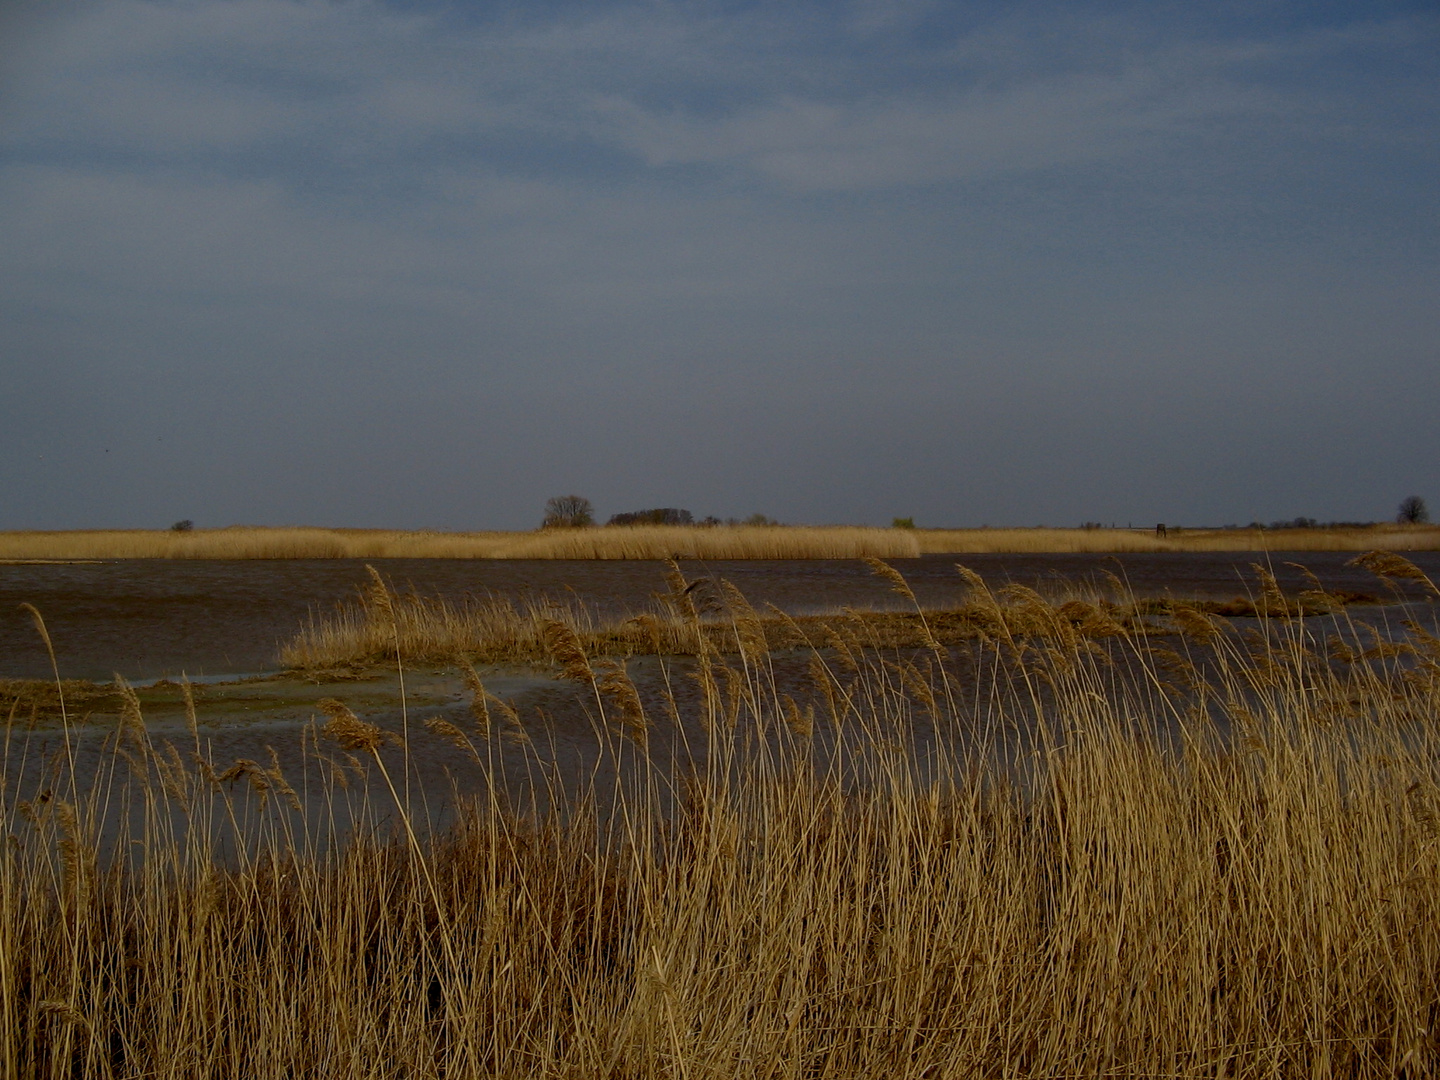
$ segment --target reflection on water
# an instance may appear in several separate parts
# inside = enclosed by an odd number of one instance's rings
[[[193,677],[274,670],[278,645],[296,632],[310,612],[324,612],[352,596],[367,581],[363,562],[351,560],[237,561],[127,560],[81,565],[0,565],[0,677],[47,678],[51,671],[43,646],[19,603],[31,603],[45,615],[64,677],[106,679],[116,672],[135,680],[188,673]],[[1244,594],[1255,580],[1250,564],[1266,557],[1255,553],[1142,553],[1134,554],[978,554],[895,561],[925,605],[942,606],[960,601],[965,591],[953,565],[960,561],[996,585],[1012,581],[1050,591],[1064,583],[1103,583],[1105,571],[1120,576],[1137,595],[1226,598]],[[603,614],[643,609],[664,586],[662,565],[654,562],[592,561],[377,560],[375,564],[397,587],[446,597],[572,595]],[[892,608],[900,602],[861,562],[846,560],[686,562],[687,577],[714,576],[734,582],[756,606],[772,604],[795,615],[844,608]],[[1342,552],[1270,553],[1268,560],[1286,591],[1306,587],[1304,576],[1291,562],[1309,567],[1329,588],[1385,594],[1385,587],[1367,572],[1345,565],[1353,555]],[[1433,576],[1440,576],[1440,552],[1417,552],[1409,557]]]

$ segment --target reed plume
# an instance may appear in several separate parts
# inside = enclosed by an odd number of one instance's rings
[[[338,699],[324,698],[316,702],[317,707],[329,718],[323,729],[324,734],[334,740],[345,750],[376,754],[386,741],[386,734],[377,725],[360,720],[350,708]]]

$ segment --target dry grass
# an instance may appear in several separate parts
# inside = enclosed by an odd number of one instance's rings
[[[1378,525],[1364,528],[1254,529],[1169,529],[1166,538],[1157,537],[1152,529],[927,529],[916,531],[922,553],[1023,553],[1211,551],[1364,551],[1382,547],[1391,550],[1440,550],[1440,526]]]
[[[1418,628],[1366,656],[1310,640],[1300,623],[1245,641],[1199,620],[1185,649],[1126,630],[1097,643],[1062,609],[1016,593],[1029,607],[1034,637],[1017,639],[1004,617],[963,649],[877,650],[858,628],[811,655],[808,687],[782,686],[741,602],[733,602],[737,652],[703,651],[675,680],[691,689],[642,698],[622,668],[591,660],[561,623],[548,628],[550,650],[588,700],[606,751],[630,780],[537,818],[482,797],[453,829],[429,837],[395,800],[398,831],[349,838],[289,807],[292,783],[279,762],[219,768],[196,739],[194,764],[147,733],[137,708],[123,722],[103,782],[71,792],[62,770],[48,797],[20,803],[13,782],[17,742],[8,740],[0,861],[0,1067],[7,1076],[778,1078],[1433,1076],[1440,1057],[1440,641]],[[342,745],[315,800],[343,803],[363,767],[396,792],[404,764],[377,749],[382,733],[337,708],[326,730]],[[643,749],[671,717],[703,736],[693,771],[677,773]],[[106,864],[95,838],[127,782],[144,810],[119,840],[129,857]],[[494,764],[499,727],[445,724],[430,735],[470,746],[482,777]],[[233,860],[222,859],[217,838],[234,819],[244,840]],[[1001,606],[977,584],[976,604]]]
[[[665,559],[676,555],[712,559],[904,558],[919,555],[918,540],[908,531],[865,528],[736,527],[692,528],[656,526],[543,531],[531,533],[448,533],[347,529],[238,527],[187,532],[135,530],[0,533],[0,560],[68,560],[146,558],[232,559],[425,558],[572,559]]]

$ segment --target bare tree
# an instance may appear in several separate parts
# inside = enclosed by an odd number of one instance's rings
[[[589,500],[581,496],[572,494],[548,499],[541,528],[579,528],[591,526],[594,522],[593,507]]]
[[[1399,506],[1396,518],[1397,522],[1405,524],[1421,524],[1429,521],[1429,513],[1424,501],[1420,496],[1412,495],[1402,500]]]

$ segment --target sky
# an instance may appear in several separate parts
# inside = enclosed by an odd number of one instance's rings
[[[1440,15],[1433,2],[975,3],[886,0],[723,2],[344,0],[0,0],[0,529],[271,525],[470,529],[534,528],[550,496],[584,494],[600,516],[665,505],[723,518],[762,513],[786,522],[1001,526],[1389,519],[1407,494],[1440,506]]]

